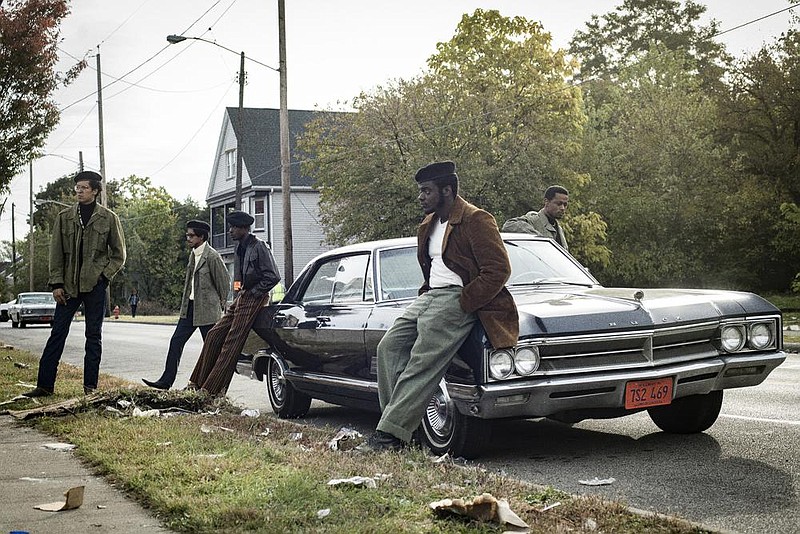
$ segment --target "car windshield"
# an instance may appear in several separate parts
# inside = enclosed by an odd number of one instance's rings
[[[17,298],[20,304],[53,304],[56,302],[51,294],[42,294],[40,295],[21,295]]]
[[[591,286],[597,283],[587,274],[585,270],[575,263],[560,249],[551,242],[538,240],[506,240],[506,246],[510,259],[512,270],[507,286],[537,285],[552,284],[570,284],[586,286]]]

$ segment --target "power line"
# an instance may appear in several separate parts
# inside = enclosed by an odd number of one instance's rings
[[[729,29],[716,33],[711,37],[716,37],[733,31],[768,18],[792,9],[800,5],[800,3],[796,3],[788,7],[763,16],[741,24]]]

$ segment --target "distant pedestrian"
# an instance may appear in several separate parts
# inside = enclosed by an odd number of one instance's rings
[[[131,294],[128,300],[130,306],[132,319],[136,317],[136,313],[140,298],[137,293],[137,291],[135,288],[131,290]]]
[[[23,394],[28,397],[40,397],[53,395],[58,367],[73,317],[82,304],[84,309],[86,338],[83,376],[84,394],[97,389],[102,349],[102,326],[105,313],[106,291],[111,279],[121,270],[125,262],[126,254],[123,232],[117,214],[97,203],[97,197],[102,189],[102,177],[95,172],[83,171],[74,176],[77,205],[60,211],[54,222],[49,249],[49,284],[57,303],[50,335],[40,359],[36,388]]]
[[[237,359],[241,352],[257,315],[270,299],[270,291],[280,280],[278,269],[268,244],[250,233],[250,228],[254,221],[252,216],[242,211],[234,211],[227,215],[230,237],[238,243],[235,253],[234,283],[235,299],[225,314],[208,333],[199,358],[192,373],[187,389],[199,389],[213,395],[217,395],[226,392],[232,379]]]
[[[208,244],[210,226],[206,221],[192,220],[186,224],[186,240],[190,248],[180,312],[180,317],[170,341],[164,372],[157,381],[142,379],[145,384],[154,388],[168,390],[174,383],[185,344],[198,327],[204,342],[210,329],[221,317],[231,286],[229,273],[219,253]]]
[[[544,205],[541,210],[528,212],[524,215],[507,220],[502,227],[502,231],[509,232],[530,233],[553,239],[566,250],[568,250],[567,242],[562,228],[559,222],[565,214],[569,201],[569,192],[564,188],[556,184],[547,188],[544,197]]]

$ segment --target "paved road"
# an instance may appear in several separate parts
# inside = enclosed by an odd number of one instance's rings
[[[794,354],[759,387],[727,391],[720,419],[708,432],[699,435],[679,436],[660,433],[645,413],[609,421],[587,421],[570,426],[541,420],[509,421],[496,424],[494,447],[480,460],[487,468],[573,493],[597,494],[617,498],[639,508],[674,514],[720,529],[748,533],[795,533],[800,531],[800,361],[800,355]],[[104,328],[104,357],[101,371],[138,382],[141,377],[159,377],[172,327],[108,322]],[[334,428],[347,425],[368,433],[376,423],[377,416],[315,402],[307,420]],[[10,323],[0,323],[0,341],[40,353],[49,331],[45,326],[11,330]],[[270,412],[262,384],[235,375],[229,394],[234,403]],[[176,385],[185,384],[200,351],[200,336],[196,333],[187,346]],[[81,366],[83,340],[81,323],[74,323],[64,360]],[[596,477],[617,479],[609,486],[587,487],[577,481]]]

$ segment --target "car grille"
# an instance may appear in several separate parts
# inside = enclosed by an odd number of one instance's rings
[[[27,308],[22,310],[22,315],[38,315],[36,316],[45,315],[53,315],[56,311],[51,307],[42,307],[38,308]]]
[[[695,360],[716,356],[719,352],[714,345],[718,330],[718,323],[712,323],[619,334],[609,334],[536,339],[532,340],[539,346],[541,361],[537,375],[554,375],[581,372],[648,367]]]

